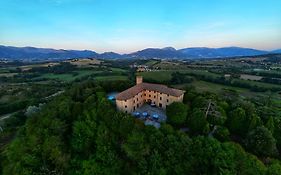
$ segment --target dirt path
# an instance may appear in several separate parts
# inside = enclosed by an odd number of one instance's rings
[[[0,115],[0,121],[4,120],[10,117],[11,115],[15,114],[16,112],[13,112],[8,114]],[[18,111],[17,111],[18,112]]]

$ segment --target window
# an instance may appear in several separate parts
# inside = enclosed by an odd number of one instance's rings
[[[125,113],[128,113],[126,110]]]
[[[159,107],[162,107],[162,103],[159,103]]]
[[[137,109],[139,106],[139,104],[137,104]]]
[[[169,94],[166,95],[169,97]]]
[[[156,98],[156,96],[153,97]]]
[[[125,108],[127,108],[127,105],[125,105]]]
[[[132,102],[135,103],[135,100]]]
[[[138,97],[137,100],[138,102]]]
[[[143,95],[146,96],[146,94]]]
[[[169,102],[169,99],[167,99],[167,102]]]
[[[160,97],[160,100],[162,100],[162,97]]]
[[[127,100],[124,101],[127,102]]]
[[[151,95],[148,96],[151,97]]]
[[[135,105],[134,107],[134,111],[136,109]]]
[[[160,93],[161,95],[163,94],[161,93]]]

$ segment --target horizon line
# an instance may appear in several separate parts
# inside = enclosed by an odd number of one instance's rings
[[[188,47],[178,48],[172,46],[160,47],[147,47],[137,50],[129,52],[123,53],[119,52],[111,51],[98,52],[93,49],[72,49],[59,48],[53,47],[35,46],[28,46],[30,45],[24,46],[20,46],[8,45],[4,45],[0,44],[0,46],[9,47],[26,48],[30,48],[45,49],[62,50],[66,50],[85,51],[90,51],[98,53],[98,54],[107,53],[111,52],[116,53],[121,55],[134,53],[140,51],[147,49],[160,49],[169,48],[173,48],[178,51],[178,50],[190,48],[207,48],[212,49],[229,48],[235,48],[252,49],[262,51],[272,52],[273,51],[281,49],[281,48],[271,49],[272,50],[264,49],[258,49],[250,47],[231,46],[215,47],[197,46]]]

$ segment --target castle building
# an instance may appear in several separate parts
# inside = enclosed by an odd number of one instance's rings
[[[166,85],[147,83],[143,82],[143,78],[141,76],[137,76],[136,79],[136,85],[120,93],[116,96],[116,103],[118,110],[128,113],[130,113],[134,111],[145,103],[148,103],[155,104],[157,107],[165,109],[170,104],[174,102],[182,102],[183,100],[184,93],[185,91],[167,87]]]

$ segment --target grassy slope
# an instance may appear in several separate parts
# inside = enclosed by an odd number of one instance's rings
[[[264,93],[251,92],[249,89],[243,88],[235,87],[224,85],[208,82],[199,80],[195,80],[190,84],[186,84],[174,85],[174,87],[180,88],[184,88],[184,86],[191,85],[193,85],[197,90],[201,92],[206,91],[215,93],[219,93],[220,92],[224,89],[231,89],[235,90],[240,94],[246,97],[253,97],[257,95],[264,95]],[[146,79],[151,79],[161,81],[167,81],[171,79],[171,74],[174,72],[179,71],[177,72],[187,73],[192,72],[198,74],[204,75],[205,74],[211,76],[219,76],[219,75],[202,70],[198,70],[186,69],[184,70],[168,70],[164,71],[146,72],[138,73],[141,75]],[[270,84],[261,82],[252,81],[236,79],[235,81],[240,81],[249,83],[260,86],[269,87],[278,87],[279,85]],[[281,96],[276,93],[275,94],[275,99],[278,103],[279,100],[281,100]]]
[[[115,75],[117,76],[99,76],[95,77],[95,80],[101,81],[105,81],[120,80],[126,80],[129,78],[126,76],[121,76]]]
[[[139,73],[140,76],[141,74],[144,78],[145,79],[152,79],[162,81],[167,81],[171,79],[171,75],[173,72],[188,73],[195,73],[201,75],[205,75],[218,77],[218,75],[213,73],[208,72],[203,70],[195,70],[189,69],[186,69],[182,70],[163,70],[159,71],[143,72]]]
[[[74,75],[70,73],[60,74],[52,74],[54,73],[43,74],[40,78],[55,79],[63,81],[72,81],[78,78],[80,78],[84,76],[90,75],[94,73],[98,73],[97,72],[88,70],[82,70],[80,71],[74,71],[79,74],[78,75]]]

